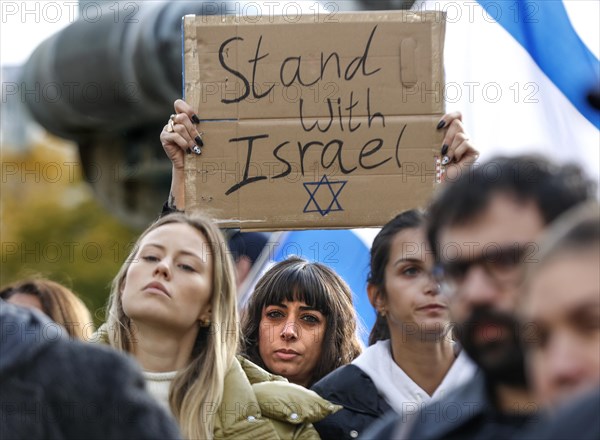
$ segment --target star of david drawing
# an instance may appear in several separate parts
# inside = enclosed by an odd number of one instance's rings
[[[310,197],[304,209],[303,213],[318,212],[323,216],[327,215],[330,212],[343,211],[338,199],[340,193],[348,181],[330,181],[325,174],[319,182],[307,182],[303,184]],[[331,202],[325,193],[325,203],[330,203],[326,208],[321,207],[316,199],[317,193],[320,189],[321,193],[321,199],[323,199],[323,191],[331,193]]]

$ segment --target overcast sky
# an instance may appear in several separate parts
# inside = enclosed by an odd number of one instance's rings
[[[1,15],[0,28],[0,64],[5,65],[23,64],[39,43],[49,36],[58,31],[78,18],[77,1],[10,1],[0,0]]]
[[[78,18],[78,2],[74,0],[50,1],[16,1],[0,0],[1,13],[0,26],[0,64],[5,65],[23,64],[38,44],[52,34],[60,30]],[[596,0],[566,0],[565,4],[572,20],[580,22],[589,22],[588,26],[578,26],[578,30],[584,30],[581,36],[596,56],[598,56],[598,46],[600,39],[600,27],[598,23],[600,14],[600,2]],[[87,9],[88,17],[92,20],[97,11],[95,6],[102,2],[91,2]]]

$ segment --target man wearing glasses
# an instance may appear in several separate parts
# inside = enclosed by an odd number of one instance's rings
[[[514,317],[515,306],[524,267],[529,262],[535,262],[538,237],[550,222],[575,205],[593,197],[593,186],[577,167],[555,165],[540,157],[522,156],[515,158],[497,158],[473,168],[445,187],[434,200],[429,211],[428,237],[437,261],[436,273],[442,285],[442,292],[451,296],[450,306],[453,320],[456,324],[456,337],[481,371],[474,380],[442,399],[430,404],[417,413],[404,415],[375,427],[367,438],[471,439],[478,438],[508,438],[536,420],[535,412],[537,408],[528,390],[523,355],[519,341],[519,328]]]

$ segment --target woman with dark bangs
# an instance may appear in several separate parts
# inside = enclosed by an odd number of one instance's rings
[[[319,263],[312,263],[297,257],[292,257],[273,266],[259,281],[246,308],[242,322],[243,356],[273,373],[283,376],[293,383],[308,387],[335,369],[354,360],[362,351],[357,334],[357,326],[351,291],[347,284],[331,269]]]

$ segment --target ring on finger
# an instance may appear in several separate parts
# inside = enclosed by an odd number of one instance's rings
[[[170,133],[174,132],[174,123],[172,119],[170,119],[167,124],[167,126],[166,131]]]

